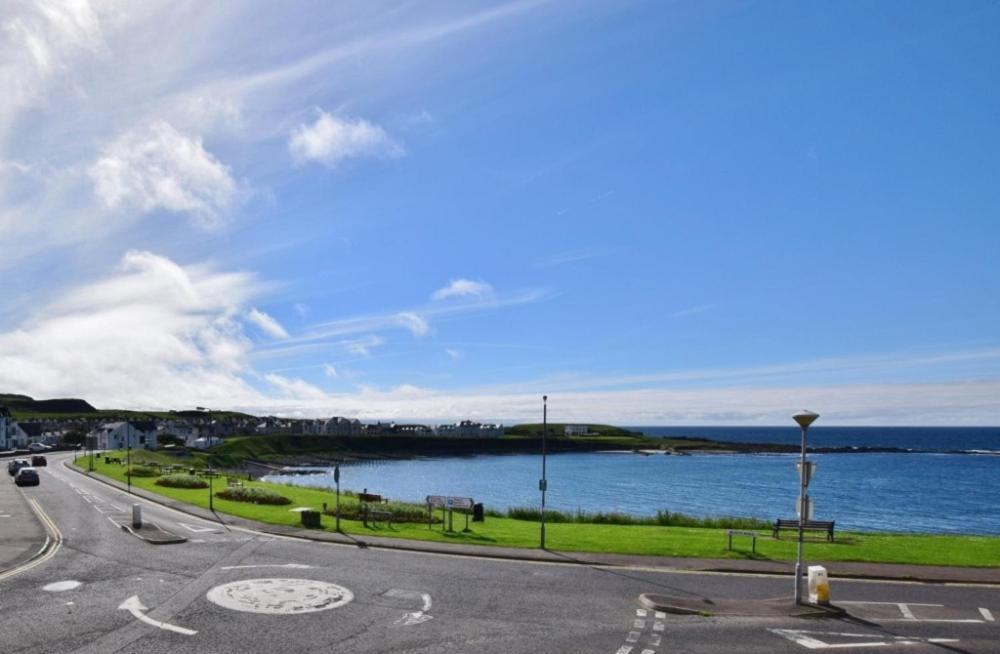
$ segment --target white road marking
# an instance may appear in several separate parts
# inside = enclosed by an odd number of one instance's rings
[[[344,587],[327,582],[305,579],[279,578],[263,578],[237,581],[214,587],[206,593],[206,598],[217,605],[238,611],[276,615],[295,615],[327,610],[342,606],[354,600],[353,592]]]
[[[655,651],[652,649],[646,649],[642,650],[641,654],[655,654]]]
[[[851,601],[844,600],[836,602],[839,604],[854,604],[877,605],[882,605],[901,606],[901,604],[897,602],[864,601]],[[943,604],[921,603],[908,602],[906,605],[911,606],[939,607],[943,607]]]
[[[633,643],[637,642],[641,633],[637,631],[630,631],[626,638],[626,642]]]
[[[411,626],[431,620],[433,617],[427,614],[432,605],[432,601],[431,596],[427,593],[412,590],[400,589],[391,589],[385,593],[387,596],[407,599],[420,599],[422,602],[422,608],[418,611],[408,612],[398,619],[394,623],[403,626]]]
[[[892,645],[913,645],[931,643],[958,643],[959,639],[909,637],[903,636],[879,636],[875,634],[868,634],[833,632],[818,632],[802,630],[778,629],[769,629],[770,632],[783,637],[807,649],[841,649],[871,647],[884,647]],[[859,642],[855,641],[844,643],[828,643],[815,636],[830,636],[842,639],[882,638],[882,640],[875,640]]]
[[[143,612],[149,610],[141,602],[137,596],[132,596],[123,602],[118,608],[121,610],[126,610],[133,614],[133,616],[145,623],[162,629],[189,636],[196,635],[197,631],[155,620],[146,616]]]
[[[272,567],[292,569],[311,569],[313,566],[302,564],[289,563],[287,564],[271,564],[249,565],[228,566],[224,566],[219,569],[223,570],[250,569]]]
[[[986,608],[979,608],[980,613],[986,621],[993,622],[996,620],[990,610]]]
[[[655,618],[659,619],[661,620],[666,618],[666,616],[665,612],[657,611],[655,613]]]
[[[10,518],[13,517],[9,514],[0,514],[0,518]]]
[[[42,590],[49,592],[61,592],[75,589],[81,586],[82,582],[71,580],[65,580],[67,581],[54,582],[43,586]]]
[[[664,631],[665,627],[664,623],[658,620],[654,622],[653,626],[653,630],[656,631]]]
[[[633,648],[634,647],[630,646],[623,645],[617,650],[616,654],[630,654]]]
[[[635,629],[640,629],[640,630],[645,628],[646,621],[644,619],[638,618],[634,620],[634,625],[633,625]]]
[[[908,605],[904,603],[898,603],[899,610],[905,619],[912,620],[916,619],[914,615]]]
[[[636,613],[637,617],[643,618],[647,617],[648,613],[646,609],[636,609]]]
[[[203,527],[182,522],[178,522],[179,525],[195,533],[221,533],[223,530],[212,527]]]
[[[658,647],[661,643],[661,635],[657,634],[650,635],[650,644],[655,647]]]

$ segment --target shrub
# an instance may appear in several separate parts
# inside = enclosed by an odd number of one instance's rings
[[[173,474],[160,477],[154,484],[173,488],[196,489],[208,488],[209,484],[204,480],[196,476],[187,474]]]
[[[159,472],[154,468],[150,466],[140,465],[134,465],[129,468],[127,473],[129,476],[138,477],[155,477],[159,475]]]
[[[291,500],[270,489],[264,488],[239,486],[235,486],[216,493],[216,496],[223,499],[241,502],[270,505],[283,505],[290,504]]]

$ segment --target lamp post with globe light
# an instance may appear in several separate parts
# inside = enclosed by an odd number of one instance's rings
[[[794,600],[795,604],[800,604],[802,596],[802,576],[803,552],[804,524],[808,517],[808,498],[806,494],[806,489],[810,480],[810,470],[807,465],[806,454],[807,433],[810,425],[820,416],[816,413],[804,410],[792,416],[801,429],[801,448],[799,466],[799,472],[800,484],[798,500],[798,532],[797,555],[795,567],[795,583]]]

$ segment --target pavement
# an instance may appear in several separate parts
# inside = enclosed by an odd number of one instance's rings
[[[269,534],[308,540],[395,550],[427,552],[474,557],[615,567],[644,567],[685,572],[717,572],[768,575],[792,575],[792,562],[731,559],[707,559],[559,551],[431,542],[373,536],[361,536],[268,524],[214,512],[133,488],[133,494],[160,505],[225,526],[241,528]],[[1000,584],[1000,569],[849,562],[826,562],[810,560],[809,565],[825,565],[831,579],[903,580],[936,583]],[[0,517],[0,571],[13,567],[31,558],[43,545],[46,535],[24,498],[12,484],[0,491],[0,516],[10,515],[10,518]],[[150,542],[174,542],[175,535],[156,528],[154,524],[144,532],[129,529],[133,534]],[[66,469],[125,491],[125,484],[79,470],[66,462]]]

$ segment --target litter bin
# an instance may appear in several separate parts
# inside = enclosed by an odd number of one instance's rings
[[[484,507],[482,503],[475,503],[473,506],[473,513],[472,522],[484,522],[485,517],[484,514]]]
[[[308,511],[301,511],[301,521],[304,527],[309,528],[321,528],[321,514],[317,511],[308,510]]]
[[[811,603],[823,605],[829,605],[830,601],[828,575],[824,566],[808,566],[808,585],[809,599]]]

